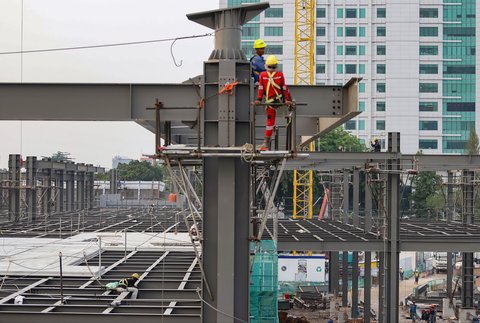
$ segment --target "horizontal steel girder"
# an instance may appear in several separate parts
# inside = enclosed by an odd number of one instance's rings
[[[200,99],[196,91],[198,87],[194,85],[182,84],[141,85],[125,84],[27,84],[5,83],[0,85],[0,120],[36,120],[69,121],[120,121],[155,120],[155,112],[146,108],[153,106],[157,98],[162,101],[165,107],[177,109],[174,110],[167,109],[161,112],[167,120],[196,120],[196,114],[195,109]]]
[[[200,98],[197,92],[199,86],[188,84],[96,84],[25,84],[5,83],[0,85],[0,119],[5,120],[100,121],[122,121],[155,120],[155,114],[153,110],[146,110],[154,105],[157,98],[163,103],[164,107],[161,111],[161,121],[197,121],[197,109]],[[297,117],[313,117],[342,115],[344,107],[341,100],[342,86],[291,86],[291,92],[301,100],[311,104],[297,107]],[[333,100],[325,100],[332,92],[340,93],[339,103],[333,103]],[[257,109],[261,115],[263,109]]]
[[[362,152],[358,153],[352,152],[314,152],[309,154],[308,158],[288,160],[286,165],[287,169],[305,169],[328,170],[342,169],[356,167],[364,168],[366,164],[380,163],[384,163],[389,159],[400,159],[400,168],[403,170],[433,171],[439,171],[469,169],[471,170],[480,169],[480,156],[476,155],[404,155],[395,153],[381,152],[376,153],[372,152]]]
[[[326,241],[322,242],[314,241],[278,241],[278,250],[286,251],[290,250],[305,251],[309,250],[326,252],[327,251],[383,251],[385,247],[383,240],[379,240],[375,241],[367,241],[363,242],[353,241],[347,241],[343,242],[335,241]],[[399,246],[399,251],[416,251],[421,252],[425,251],[440,252],[480,252],[480,239],[465,241],[456,241],[453,239],[442,239],[444,240],[430,241],[419,240],[405,241],[400,241]]]
[[[135,121],[154,133],[155,111],[147,108],[152,108],[157,98],[164,105],[160,112],[160,120],[174,122],[178,125],[184,123],[190,124],[190,129],[172,126],[172,136],[182,143],[194,143],[189,138],[198,136],[196,130],[192,131],[197,120],[200,88],[199,84],[43,84],[33,83],[29,84],[3,83],[0,87],[0,120],[34,120],[67,121]],[[293,98],[300,103],[296,109],[298,136],[317,136],[341,119],[343,123],[357,114],[357,79],[353,79],[343,86],[316,86],[294,85],[290,86]],[[258,116],[256,125],[263,128],[265,111],[262,106],[255,109]],[[284,114],[279,112],[279,119]],[[281,124],[282,120],[278,120],[277,124]]]
[[[57,313],[43,313],[41,314],[33,312],[28,313],[10,312],[2,312],[1,315],[2,319],[6,322],[25,322],[48,323],[77,322],[102,323],[129,323],[133,322],[152,323],[156,323],[160,322],[165,323],[201,323],[200,315],[161,315],[137,314],[115,313],[109,314],[71,313],[72,314],[63,313],[60,315]]]

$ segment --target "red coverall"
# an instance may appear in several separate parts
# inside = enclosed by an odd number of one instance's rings
[[[269,103],[281,103],[287,101],[291,101],[291,95],[287,86],[285,83],[284,73],[280,72],[269,72],[265,71],[260,73],[258,87],[258,98],[259,102],[265,94],[266,100],[264,101],[268,104]],[[275,124],[276,111],[276,107],[272,106],[267,106],[266,110],[267,114],[265,137],[270,138],[272,134]]]

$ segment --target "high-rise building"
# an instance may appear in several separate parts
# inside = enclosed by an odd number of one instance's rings
[[[463,153],[471,129],[476,127],[478,134],[479,126],[477,110],[480,100],[480,86],[476,76],[480,74],[479,56],[476,52],[479,42],[480,24],[476,24],[476,17],[480,15],[480,5],[474,0],[317,0],[315,14],[315,84],[343,84],[352,77],[361,77],[358,107],[363,113],[355,119],[347,122],[343,127],[368,143],[374,136],[384,140],[387,132],[401,131],[401,147],[403,153],[415,153],[420,150],[426,153]],[[244,26],[242,45],[248,57],[252,54],[253,41],[260,37],[268,43],[267,54],[275,54],[279,59],[288,83],[293,83],[294,77],[295,23],[295,0],[269,0],[270,8]],[[221,8],[260,2],[256,0],[220,0]]]

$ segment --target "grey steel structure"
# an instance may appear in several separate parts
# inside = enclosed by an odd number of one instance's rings
[[[94,206],[94,173],[104,173],[104,168],[91,165],[80,164],[71,162],[56,162],[46,158],[39,160],[33,156],[26,156],[25,173],[21,169],[21,156],[17,154],[9,155],[9,175],[8,180],[2,180],[1,190],[6,192],[9,200],[8,207],[8,219],[13,222],[17,222],[25,216],[29,221],[36,221],[38,216],[49,216],[54,213],[87,209],[91,210]],[[21,181],[23,175],[26,181]]]
[[[203,209],[203,261],[206,279],[212,288],[212,298],[203,283],[203,299],[219,311],[201,303],[203,322],[232,322],[239,321],[220,313],[228,313],[242,320],[248,320],[248,240],[253,232],[249,226],[250,214],[250,167],[240,161],[241,147],[246,143],[256,144],[263,126],[250,104],[254,95],[248,62],[240,49],[241,25],[266,8],[266,3],[188,15],[189,19],[216,30],[215,49],[204,67],[204,76],[183,84],[144,85],[127,84],[0,84],[0,120],[125,120],[137,122],[153,131],[158,129],[174,142],[188,144],[197,150],[190,149],[191,158],[181,162],[199,163],[197,157],[203,157],[204,194]],[[398,252],[405,250],[459,251],[476,252],[480,241],[480,230],[469,220],[462,225],[454,222],[426,223],[400,222],[398,209],[400,174],[409,170],[472,170],[480,167],[480,156],[405,156],[398,151],[400,134],[389,135],[389,151],[385,153],[311,153],[300,156],[290,152],[259,156],[259,162],[279,160],[287,156],[286,168],[329,170],[347,169],[352,179],[354,205],[358,205],[359,172],[376,174],[374,179],[379,182],[378,192],[384,191],[384,212],[381,219],[372,217],[372,200],[379,198],[368,188],[365,200],[365,216],[361,218],[355,206],[351,218],[341,211],[341,203],[333,207],[335,221],[278,221],[285,230],[278,230],[278,250],[314,250],[331,252],[330,289],[335,294],[340,293],[338,252],[351,251],[366,251],[366,261],[374,250],[380,252],[380,271],[381,283],[380,303],[384,305],[379,312],[380,322],[395,322],[398,316]],[[299,136],[306,135],[316,137],[357,114],[356,109],[356,79],[343,86],[292,86],[291,91],[298,102],[306,104],[297,107],[292,141],[302,144]],[[76,172],[65,167],[58,180],[66,179],[66,210],[88,206],[93,196],[84,189],[89,178],[84,171]],[[471,306],[473,287],[471,279],[464,279],[463,306]],[[347,192],[341,185],[348,185],[350,176],[334,176],[336,195]],[[217,95],[225,84],[239,81],[232,93]],[[18,203],[14,193],[10,202],[12,219],[18,216]],[[471,176],[465,174],[465,197],[472,197]],[[18,177],[16,160],[12,159],[10,178],[15,181]],[[464,275],[471,277],[471,259],[465,256]],[[288,135],[286,128],[280,128],[279,141],[285,142]],[[471,220],[473,205],[466,205],[463,213]],[[162,107],[154,111],[148,109],[159,99]],[[370,307],[371,294],[365,292],[366,309]],[[92,320],[105,320],[105,315],[91,315]],[[299,224],[306,228],[307,232],[299,233],[295,229]],[[116,175],[112,173],[112,190],[115,191]],[[369,291],[371,279],[365,279],[365,290]],[[210,153],[206,146],[218,146],[217,150]],[[45,176],[55,176],[50,167]],[[359,298],[356,289],[352,295],[354,300]],[[72,184],[77,179],[77,193]],[[370,272],[369,261],[364,272]],[[281,125],[283,120],[278,117],[277,124]],[[258,109],[258,115],[262,115],[262,109]],[[233,154],[229,149],[238,149]],[[343,274],[348,272],[344,265]]]

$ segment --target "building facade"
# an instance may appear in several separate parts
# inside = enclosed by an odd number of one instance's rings
[[[471,129],[479,130],[477,112],[480,93],[478,78],[479,72],[479,56],[476,52],[479,43],[480,25],[476,25],[476,19],[480,14],[480,5],[473,0],[317,0],[315,14],[315,84],[343,84],[352,77],[361,77],[358,107],[364,113],[343,125],[346,129],[367,143],[375,136],[384,141],[388,132],[401,131],[401,147],[403,153],[415,153],[420,150],[426,153],[462,154]],[[294,83],[295,20],[295,1],[270,0],[270,8],[245,26],[243,32],[243,47],[248,57],[252,55],[253,40],[263,38],[268,44],[267,54],[277,54],[288,83]],[[227,7],[260,2],[255,0],[220,0],[220,7]]]
[[[129,164],[133,159],[126,157],[118,156],[116,156],[112,158],[112,169],[116,169],[117,168],[119,164]]]

